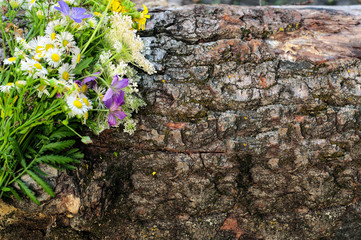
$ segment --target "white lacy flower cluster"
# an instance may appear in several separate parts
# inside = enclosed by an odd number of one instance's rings
[[[142,69],[149,74],[155,73],[154,66],[146,59],[142,53],[144,46],[143,42],[140,37],[136,34],[136,30],[132,28],[133,23],[131,17],[123,15],[119,13],[115,13],[110,17],[111,29],[105,35],[105,39],[114,50],[120,54],[119,59],[127,63],[130,62],[136,65]]]

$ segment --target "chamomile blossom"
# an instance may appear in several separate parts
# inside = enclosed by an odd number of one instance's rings
[[[66,63],[60,67],[58,71],[59,75],[59,79],[61,80],[68,81],[72,81],[74,78],[74,74],[72,72],[73,68],[67,63]]]
[[[45,34],[46,36],[51,38],[51,40],[55,40],[57,35],[56,30],[56,29],[61,28],[66,26],[66,21],[63,19],[59,19],[49,22],[45,30]]]
[[[46,41],[46,37],[42,36],[40,36],[36,38],[31,40],[28,44],[31,51],[32,50],[35,56],[35,54],[43,53],[45,50]]]
[[[0,86],[0,92],[6,93],[10,93],[13,88],[15,87],[14,83],[8,83],[5,85]]]
[[[56,36],[56,41],[63,50],[68,50],[77,44],[76,43],[74,40],[74,37],[70,32],[64,31],[62,32]]]
[[[27,58],[20,61],[20,69],[23,71],[25,71],[25,75],[29,75],[35,78],[41,77],[45,77],[48,73],[47,69],[44,67],[37,61],[33,59],[29,59]]]
[[[46,53],[45,57],[49,65],[55,68],[56,68],[61,64],[62,60],[61,55],[62,55],[62,51],[58,48],[51,48],[53,49],[48,49],[50,50]]]
[[[26,57],[26,53],[24,52],[25,51],[17,47],[15,47],[14,54],[15,57],[20,58],[24,58]]]
[[[38,93],[37,95],[40,99],[43,95],[50,96],[50,94],[48,90],[47,89],[47,85],[45,84],[41,84],[35,87]]]
[[[16,41],[20,46],[22,49],[26,50],[30,50],[30,47],[24,38],[18,37],[16,37]]]
[[[27,9],[31,9],[36,4],[37,0],[26,0],[24,5],[25,5]]]
[[[5,65],[10,65],[15,63],[17,59],[16,57],[12,57],[5,59],[4,62]]]
[[[77,64],[79,64],[81,60],[84,57],[81,54],[81,52],[79,48],[78,47],[74,47],[72,50],[72,55],[73,53],[72,60],[72,67],[75,68]]]
[[[83,116],[90,108],[90,102],[88,107],[87,105],[79,95],[73,93],[68,96],[67,96],[65,100],[68,107],[70,111],[68,112],[69,117],[79,116]]]
[[[22,87],[23,87],[27,85],[27,82],[23,80],[19,80],[15,82],[16,87],[19,87],[17,88]]]

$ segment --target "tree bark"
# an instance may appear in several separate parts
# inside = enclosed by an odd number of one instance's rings
[[[242,7],[222,5],[194,5],[171,9],[154,9],[146,30],[141,33],[149,47],[146,51],[147,56],[156,66],[157,74],[151,76],[141,73],[143,94],[148,104],[138,115],[138,130],[133,137],[123,133],[121,129],[107,131],[93,138],[95,144],[83,147],[87,156],[77,172],[61,173],[56,176],[56,198],[43,200],[41,208],[13,201],[15,208],[1,204],[13,210],[0,213],[0,235],[5,239],[21,239],[25,234],[41,239],[179,239],[355,239],[361,236],[361,149],[360,138],[361,68],[359,59],[361,55],[361,16],[356,8],[288,8]],[[30,217],[35,223],[26,222]]]

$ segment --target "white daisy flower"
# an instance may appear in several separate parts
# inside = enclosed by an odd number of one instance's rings
[[[59,73],[59,78],[60,80],[69,81],[73,81],[74,78],[74,74],[72,72],[73,68],[67,63],[66,63],[60,67],[58,71]]]
[[[27,85],[27,82],[23,80],[19,80],[15,82],[16,87],[23,87]]]
[[[47,40],[46,42],[46,37],[42,36],[40,36],[35,39],[31,40],[28,44],[31,51],[35,52],[34,55],[36,54],[43,53],[45,51],[45,47]]]
[[[47,69],[42,66],[39,62],[33,59],[30,59],[26,58],[26,59],[21,61],[21,70],[26,72],[24,73],[34,77],[35,78],[40,77],[44,78],[48,73]]]
[[[46,36],[51,38],[52,41],[56,40],[56,36],[59,34],[57,34],[55,29],[63,26],[64,28],[66,25],[66,21],[63,19],[57,19],[59,20],[52,21],[48,24],[45,30],[45,34]]]
[[[81,94],[80,97],[81,101],[85,104],[85,106],[89,109],[87,110],[92,109],[92,102],[88,97],[87,98],[85,94]]]
[[[46,54],[45,57],[49,65],[55,68],[56,68],[61,64],[62,58],[61,60],[62,51],[60,49],[56,48],[51,48],[53,49],[49,49]]]
[[[26,54],[27,53],[23,52],[25,51],[17,47],[15,47],[14,54],[15,57],[18,58],[25,58]]]
[[[27,6],[28,9],[30,9],[36,4],[37,0],[26,0],[26,2],[25,2]]]
[[[25,50],[30,50],[30,46],[28,44],[25,40],[26,39],[24,39],[20,37],[16,37],[16,41],[20,46],[22,48]]]
[[[38,92],[38,96],[40,99],[43,95],[50,96],[50,94],[46,87],[48,87],[44,84],[41,84],[35,87],[36,88]]]
[[[0,86],[0,92],[9,93],[10,93],[13,88],[15,87],[14,83],[7,83],[6,85]]]
[[[72,60],[72,67],[75,68],[77,64],[79,64],[83,56],[82,57],[81,52],[79,48],[77,47],[76,47],[72,49],[72,55],[73,53]]]
[[[16,57],[12,57],[5,59],[4,62],[5,65],[10,65],[15,63],[17,59]]]
[[[56,40],[55,40],[58,45],[59,43],[60,48],[65,49],[63,50],[68,50],[76,46],[76,41],[75,43],[74,37],[70,32],[64,31],[57,35],[56,36]]]
[[[72,117],[79,115],[81,116],[88,112],[90,104],[87,107],[86,102],[85,104],[82,98],[81,98],[76,94],[72,94],[67,97],[66,98],[65,100],[70,111],[68,114],[71,118]]]

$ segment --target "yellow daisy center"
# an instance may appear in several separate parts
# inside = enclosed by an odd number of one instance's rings
[[[7,83],[6,86],[12,86],[12,83]]]
[[[69,81],[69,73],[65,71],[64,71],[62,75],[62,78],[67,81],[68,79]]]
[[[58,54],[54,53],[51,55],[51,59],[55,62],[59,62],[60,60],[60,56]]]
[[[55,40],[56,36],[56,33],[51,33],[51,40]]]
[[[81,59],[81,55],[80,53],[77,57],[77,63],[79,63]]]
[[[46,44],[45,49],[48,50],[54,48],[53,44]]]
[[[101,17],[101,13],[97,12],[94,12],[94,16],[95,15],[99,17]]]
[[[31,0],[31,4],[32,4],[37,0]]]
[[[85,106],[88,106],[89,108],[90,104],[87,98],[83,98],[83,102],[87,105]]]
[[[84,83],[81,87],[81,92],[84,93],[87,91],[87,85],[85,84]]]
[[[38,69],[42,69],[42,65],[38,63],[34,64],[34,66]]]
[[[37,46],[36,49],[37,54],[38,53],[42,53],[43,49],[44,50],[43,46]]]
[[[63,40],[63,47],[66,47],[69,43],[67,40]]]
[[[40,91],[44,90],[45,86],[43,85],[38,88]]]
[[[13,62],[16,60],[16,57],[12,57],[8,59],[8,61]]]
[[[75,100],[73,103],[75,107],[80,108],[82,108],[82,104],[79,100]]]

